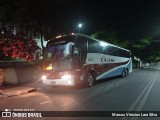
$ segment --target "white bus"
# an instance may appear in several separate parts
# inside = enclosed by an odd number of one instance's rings
[[[44,84],[49,85],[61,85],[72,86],[77,85],[81,83],[85,83],[89,88],[95,84],[95,81],[115,76],[119,76],[120,75],[123,77],[127,76],[132,70],[132,65],[131,52],[128,50],[114,45],[104,41],[92,38],[86,35],[75,33],[76,34],[72,34],[56,37],[55,39],[51,40],[47,43],[46,50],[45,64],[48,71],[45,75],[42,76],[42,80]]]

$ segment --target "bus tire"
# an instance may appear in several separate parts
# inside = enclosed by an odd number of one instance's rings
[[[127,67],[126,70],[126,76],[128,76],[129,72]]]
[[[126,71],[124,67],[122,70],[122,71],[121,77],[124,78],[122,77],[126,77]]]
[[[88,73],[86,79],[86,83],[87,87],[91,87],[95,85],[95,78],[93,74],[94,73]]]

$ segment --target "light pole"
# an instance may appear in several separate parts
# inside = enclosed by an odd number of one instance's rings
[[[80,33],[80,29],[82,28],[82,24],[80,22],[78,25],[78,29],[79,31],[78,32]]]

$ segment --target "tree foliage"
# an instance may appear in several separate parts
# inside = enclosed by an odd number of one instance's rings
[[[145,61],[150,62],[160,62],[160,58],[159,60],[160,56],[160,48],[159,47],[160,43],[159,42],[155,43],[157,42],[153,42],[143,50],[143,58],[145,58]]]
[[[7,30],[9,31],[4,31],[4,33],[1,33],[0,36],[0,49],[6,57],[18,58],[22,58],[27,60],[30,61],[34,59],[34,55],[36,51],[37,50],[39,49],[35,40],[31,38],[27,38],[29,37],[27,35],[23,33],[19,33],[16,35],[14,35],[11,31],[13,30]]]
[[[103,31],[98,31],[92,34],[91,37],[102,40],[115,45],[125,48],[128,48],[129,44],[129,42],[130,41],[126,40],[121,41],[123,40],[118,40],[117,37],[116,33],[112,31],[102,30]]]
[[[148,55],[149,55],[149,51],[148,54],[146,51],[149,46],[150,46],[152,39],[151,37],[144,37],[142,38],[138,41],[137,42],[132,44],[132,53],[136,56],[140,58],[141,60],[145,61],[146,60]]]
[[[160,62],[160,54],[156,54],[149,56],[148,59],[149,62],[153,62],[157,63]]]
[[[25,31],[26,33],[29,31],[33,33],[35,37],[39,36],[39,33],[41,38],[42,48],[44,48],[42,37],[43,36],[49,36],[50,30],[45,20],[49,19],[48,12],[49,14],[49,9],[59,4],[63,4],[67,2],[69,2],[72,0],[48,0],[47,2],[44,0],[39,1],[31,0],[1,0],[0,3],[0,49],[4,54],[6,56],[10,56],[14,58],[16,57],[20,58],[24,58],[28,60],[32,60],[34,52],[38,49],[37,45],[34,39],[30,38],[29,37],[28,39],[27,34],[22,33]],[[15,35],[13,33],[13,28],[18,25],[21,29],[21,30],[19,34]]]
[[[139,41],[133,45],[133,47],[139,50],[141,50],[145,48],[150,45],[150,44],[152,40],[152,38],[150,37],[145,37],[141,39]]]

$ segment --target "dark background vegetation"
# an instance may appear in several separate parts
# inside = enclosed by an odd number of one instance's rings
[[[75,0],[38,0],[0,0],[0,34],[7,35],[11,33],[14,26],[19,24],[21,28],[35,33],[39,33],[44,36],[48,39],[52,38],[59,34],[65,33],[78,32],[78,28],[77,26],[80,21],[83,25],[80,32],[92,36],[131,50],[133,56],[139,57],[142,61],[147,62],[156,62],[160,61],[160,49],[159,45],[160,41],[160,1],[156,0],[148,1],[150,0],[142,1],[123,1],[114,0],[110,1],[100,0]],[[3,53],[3,49],[1,49],[1,59],[5,58]],[[0,41],[1,46],[2,44],[3,40],[1,36]],[[44,48],[44,46],[41,47]]]

